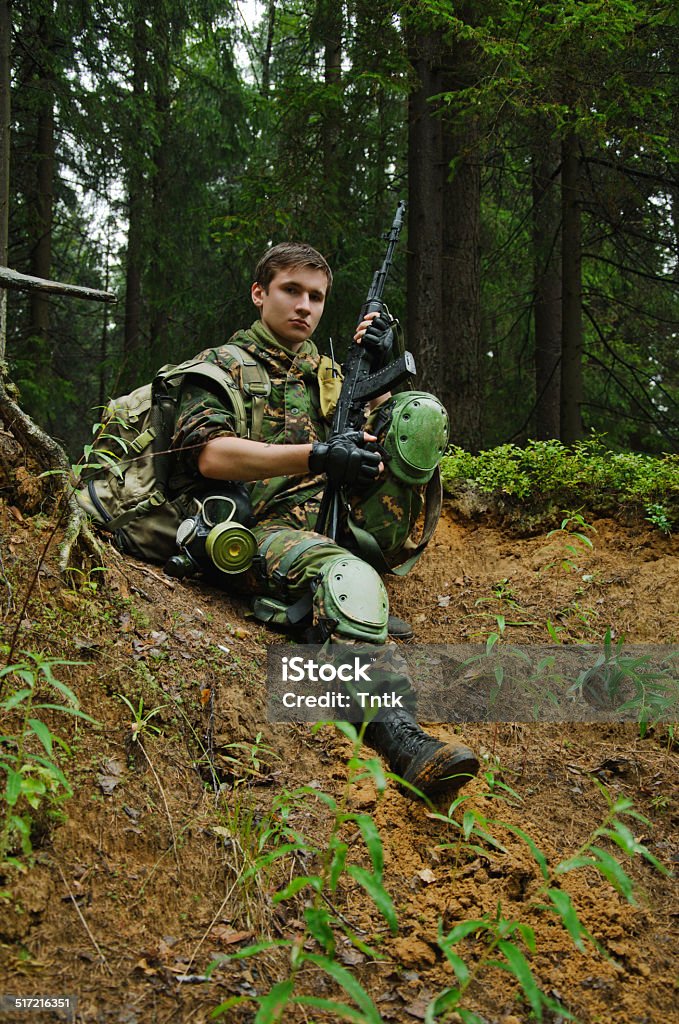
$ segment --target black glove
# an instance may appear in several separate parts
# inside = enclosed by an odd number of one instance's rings
[[[363,431],[348,431],[330,439],[328,443],[317,442],[313,444],[309,459],[309,469],[312,474],[325,473],[331,482],[338,485],[345,484],[353,485],[372,481],[378,476],[380,463],[383,459],[378,452],[366,450]]]
[[[370,325],[365,332],[362,339],[363,346],[371,358],[372,369],[378,369],[386,365],[392,353],[394,341],[394,326],[396,322],[388,318],[388,314],[382,313],[371,321]]]

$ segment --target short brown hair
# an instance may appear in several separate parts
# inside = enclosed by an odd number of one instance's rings
[[[282,242],[267,250],[259,261],[255,270],[255,281],[266,291],[277,272],[283,269],[303,267],[323,271],[327,279],[327,293],[331,290],[333,278],[332,272],[325,258],[316,250],[308,244],[293,242]]]

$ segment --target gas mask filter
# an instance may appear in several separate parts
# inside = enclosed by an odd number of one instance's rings
[[[195,506],[194,514],[182,522],[177,531],[177,542],[180,552],[167,563],[165,570],[168,575],[181,578],[200,570],[213,567],[228,575],[237,575],[249,569],[257,552],[257,543],[253,533],[239,522],[238,518],[246,518],[250,511],[238,507],[243,504],[231,495],[208,495],[201,500],[194,498]]]

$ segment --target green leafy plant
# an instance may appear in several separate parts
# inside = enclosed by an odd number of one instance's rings
[[[140,696],[136,706],[123,694],[116,695],[129,708],[133,716],[130,729],[130,740],[142,754],[154,778],[163,802],[171,836],[173,853],[178,867],[179,867],[179,857],[176,834],[165,790],[144,742],[144,737],[152,735],[159,736],[162,730],[151,721],[169,706],[165,705],[156,706],[150,710],[145,709],[143,696]]]
[[[605,957],[608,953],[581,921],[571,896],[563,887],[562,879],[573,870],[586,869],[597,871],[628,903],[635,904],[633,881],[620,862],[602,843],[611,843],[630,859],[640,856],[664,876],[670,873],[635,836],[623,818],[630,817],[648,826],[649,821],[636,811],[628,797],[612,799],[605,787],[596,782],[608,805],[604,820],[573,855],[553,865],[528,833],[513,824],[485,816],[475,808],[463,810],[461,823],[453,816],[469,799],[467,793],[453,801],[447,814],[432,815],[457,829],[475,852],[483,853],[485,848],[505,850],[492,832],[499,830],[508,831],[526,844],[537,865],[542,880],[531,899],[526,902],[526,911],[541,911],[556,916],[579,952],[584,952],[586,941]],[[470,986],[490,970],[499,969],[511,975],[530,1008],[532,1018],[542,1022],[546,1011],[552,1011],[568,1021],[577,1019],[568,1009],[541,989],[530,965],[530,955],[536,952],[535,932],[527,923],[506,916],[498,903],[495,913],[460,922],[446,933],[439,923],[438,943],[454,972],[456,982],[430,1001],[425,1014],[426,1024],[432,1024],[453,1010],[465,1024],[483,1024],[483,1019],[465,1004]],[[472,937],[476,944],[483,943],[483,951],[471,967],[465,955],[465,942]],[[504,800],[504,793],[491,791],[490,798]]]
[[[475,602],[475,607],[481,607],[487,605],[495,605],[502,610],[478,613],[484,618],[488,618],[494,621],[496,628],[490,635],[494,644],[503,637],[507,627],[528,627],[536,625],[533,621],[515,618],[516,614],[524,611],[515,594],[508,578],[503,578],[491,587],[492,597],[480,597]],[[507,618],[508,612],[511,612],[511,618]]]
[[[84,471],[92,471],[107,469],[120,478],[123,474],[118,464],[129,453],[129,445],[120,432],[130,428],[128,423],[122,418],[114,414],[110,414],[103,420],[92,425],[93,442],[84,444],[82,454],[78,462],[71,466],[72,479],[76,484],[80,479]]]
[[[284,822],[277,832],[273,849],[258,856],[244,874],[244,881],[285,857],[315,868],[295,877],[273,896],[275,905],[298,900],[302,894],[308,894],[303,911],[304,928],[297,938],[257,942],[233,955],[221,957],[208,966],[208,976],[225,960],[249,958],[274,949],[288,950],[290,967],[288,976],[263,996],[233,996],[214,1009],[212,1017],[220,1017],[237,1005],[253,1000],[259,1005],[255,1021],[272,1023],[281,1020],[287,1006],[296,1005],[330,1013],[342,1019],[381,1024],[381,1017],[373,1001],[358,980],[335,960],[336,936],[341,933],[356,949],[375,959],[380,959],[379,952],[360,937],[344,916],[334,909],[333,899],[344,875],[362,888],[385,920],[392,934],[397,934],[398,924],[394,904],[384,884],[384,859],[381,837],[370,815],[351,812],[347,809],[350,786],[363,779],[372,778],[380,792],[386,787],[386,776],[378,759],[361,760],[358,755],[363,736],[349,723],[337,723],[337,727],[351,740],[353,747],[347,784],[340,800],[311,787],[304,787],[284,796],[275,809]],[[308,800],[321,801],[331,815],[331,832],[323,848],[297,832],[289,822],[290,808]],[[354,1005],[298,991],[305,967],[322,971],[334,981],[352,1001]],[[370,869],[351,861],[353,845],[347,840],[347,827],[360,834],[370,862]]]
[[[245,960],[278,951],[287,953],[286,975],[264,994],[231,996],[212,1011],[215,1020],[242,1004],[256,1002],[256,1024],[273,1024],[286,1018],[286,1011],[294,1005],[358,1024],[382,1024],[382,1016],[359,980],[336,960],[337,936],[342,936],[373,960],[380,960],[379,950],[359,935],[337,907],[343,877],[362,886],[394,935],[399,927],[395,907],[384,885],[384,858],[380,836],[371,815],[346,811],[347,788],[341,800],[305,786],[275,802],[276,833],[268,832],[261,821],[255,828],[256,850],[242,876],[251,878],[289,860],[305,867],[273,895],[275,905],[303,899],[303,927],[295,938],[262,939],[236,953],[215,959],[206,970],[209,977],[225,961]],[[507,852],[505,833],[525,843],[539,869],[532,897],[525,901],[525,915],[539,913],[555,916],[580,953],[590,944],[604,957],[610,954],[580,919],[576,905],[563,883],[571,871],[594,870],[629,903],[635,902],[633,881],[618,857],[643,858],[664,876],[670,873],[633,834],[626,818],[650,825],[626,797],[615,799],[594,779],[608,806],[604,819],[574,854],[553,864],[524,829],[478,808],[470,791],[456,797],[445,814],[430,807],[427,815],[458,832],[456,840],[439,844],[439,850],[456,850],[455,867],[475,856],[488,856],[488,851]],[[451,929],[438,926],[438,944],[453,971],[455,982],[432,999],[426,1009],[425,1021],[434,1024],[452,1014],[466,1024],[483,1024],[483,1019],[471,1007],[472,985],[497,969],[511,976],[533,1019],[541,1021],[553,1013],[565,1020],[576,1021],[576,1015],[541,987],[531,962],[538,950],[534,928],[525,921],[508,916],[500,903],[494,912],[457,922]],[[293,810],[311,798],[328,808],[332,825],[327,843],[321,847],[292,828]],[[359,738],[351,724],[337,725],[354,743],[347,786],[369,776],[381,791],[387,781],[379,762],[358,759]],[[520,804],[522,798],[492,770],[485,771],[486,797],[494,807]],[[346,1000],[309,994],[309,978],[320,971],[337,984]],[[360,834],[371,867],[353,862],[355,841]]]
[[[530,441],[523,447],[507,444],[474,455],[458,447],[452,447],[441,463],[442,478],[447,491],[454,499],[478,495],[484,508],[490,507],[506,519],[545,525],[555,520],[559,509],[578,506],[586,494],[588,515],[624,515],[646,518],[665,533],[679,524],[679,456],[672,454],[656,457],[627,452],[615,452],[606,448],[602,436],[594,436],[569,447],[556,440]]]
[[[25,858],[30,858],[33,850],[32,833],[40,815],[55,817],[63,800],[72,794],[72,788],[59,763],[61,754],[68,756],[71,750],[65,740],[55,732],[42,713],[68,715],[93,723],[94,719],[80,710],[78,698],[69,687],[54,675],[54,668],[81,663],[27,653],[22,661],[7,666],[0,670],[0,677],[5,695],[0,702],[0,720],[3,724],[0,736],[0,772],[4,777],[2,820],[0,827],[0,862],[19,869],[24,866],[15,854],[20,850]],[[43,696],[44,688],[56,695],[50,699]]]
[[[94,566],[86,571],[80,569],[69,565],[66,569],[71,587],[75,591],[79,590],[89,592],[93,594],[97,592],[99,588],[99,582],[96,574],[105,574],[109,569],[105,566]]]
[[[669,535],[671,532],[671,521],[667,510],[663,504],[657,503],[648,503],[645,508],[646,514],[646,520],[654,525],[664,534]]]
[[[679,714],[679,655],[671,646],[652,653],[625,645],[623,637],[613,642],[609,629],[604,638],[603,646],[593,665],[581,672],[572,687],[573,692],[580,692],[592,706],[604,709],[612,709],[623,718],[633,715],[639,723],[642,737],[650,726],[662,722],[675,722]]]
[[[220,749],[221,759],[231,766],[234,778],[234,786],[242,785],[249,780],[260,778],[262,774],[262,767],[268,767],[273,761],[281,759],[276,751],[262,740],[261,730],[251,743],[238,741],[227,744]]]
[[[161,731],[159,727],[151,723],[153,718],[162,713],[168,705],[161,705],[147,711],[144,706],[144,699],[141,695],[136,706],[123,694],[117,694],[118,699],[122,701],[129,709],[132,713],[133,719],[131,723],[131,741],[137,743],[144,734],[150,734],[159,735]]]
[[[547,535],[548,539],[559,535],[565,538],[565,542],[561,565],[567,572],[578,571],[578,566],[574,560],[581,557],[583,553],[593,550],[593,542],[587,533],[596,533],[595,527],[588,523],[581,514],[581,510],[569,511],[564,510],[560,528],[550,531]]]

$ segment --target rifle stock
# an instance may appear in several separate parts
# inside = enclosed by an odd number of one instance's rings
[[[410,352],[405,352],[381,370],[371,373],[370,366],[370,357],[362,345],[352,344],[344,364],[344,381],[333,419],[332,436],[361,428],[364,418],[364,407],[367,402],[382,395],[415,374],[416,370],[414,358]],[[382,297],[403,222],[405,202],[399,201],[393,223],[388,236],[387,250],[382,265],[375,273],[365,302],[359,317],[358,324],[371,312],[382,312],[384,305]],[[333,540],[337,540],[340,524],[341,489],[327,481],[315,530]]]

